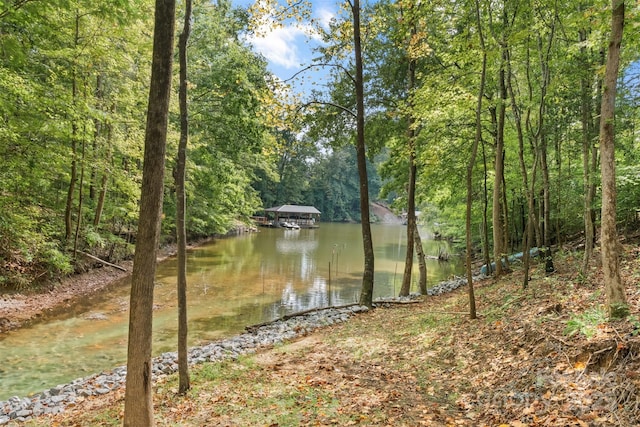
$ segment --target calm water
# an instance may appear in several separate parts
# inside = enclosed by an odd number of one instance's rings
[[[272,320],[283,315],[311,308],[357,302],[359,298],[363,264],[363,255],[360,224],[323,224],[316,230],[263,229],[259,232],[217,241],[191,251],[188,258],[188,307],[190,347],[242,332],[245,326]],[[14,395],[23,396],[121,365],[126,363],[129,279],[112,285],[104,292],[82,301],[59,315],[30,327],[0,335],[0,401]],[[406,227],[398,225],[372,225],[375,254],[375,275],[374,298],[396,295],[401,283],[406,245]],[[154,302],[154,354],[175,350],[177,338],[176,259],[169,259],[158,266]],[[428,259],[428,283],[432,285],[453,275],[462,273],[463,266],[458,258],[446,263]],[[424,239],[425,253],[435,256],[444,243]]]

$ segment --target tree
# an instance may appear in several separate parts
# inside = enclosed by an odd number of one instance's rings
[[[415,192],[417,168],[416,163],[416,150],[415,145],[416,137],[415,120],[412,113],[412,105],[411,97],[416,84],[416,59],[409,56],[407,59],[408,63],[407,92],[410,100],[408,105],[409,113],[407,120],[407,137],[409,156],[409,170],[407,188],[407,248],[405,262],[404,272],[399,296],[409,296],[410,290],[414,254],[414,250],[417,228],[416,217]],[[413,17],[409,16],[410,28],[408,45],[415,43],[417,28],[415,23],[411,22]],[[412,51],[409,47],[408,51]]]
[[[361,220],[364,254],[364,268],[360,298],[360,304],[371,307],[373,303],[374,265],[374,255],[370,221],[369,197],[368,180],[366,162],[365,125],[364,92],[362,49],[360,24],[360,0],[354,0],[350,3],[353,20],[353,32],[355,67],[356,113],[356,141],[357,163],[360,185],[360,202]]]
[[[495,275],[499,276],[503,274],[503,269],[502,260],[507,258],[505,256],[506,251],[504,235],[506,227],[504,221],[506,207],[502,202],[505,190],[503,187],[504,173],[505,139],[505,121],[507,97],[507,90],[505,80],[505,74],[507,42],[506,32],[508,27],[508,20],[505,2],[502,14],[503,33],[502,38],[499,43],[501,47],[501,51],[502,55],[498,72],[498,92],[499,98],[497,108],[497,116],[495,142],[494,182],[492,203],[493,209],[492,213],[494,254],[495,266]]]
[[[619,318],[624,317],[629,313],[624,289],[619,272],[619,244],[616,223],[616,188],[615,165],[615,136],[614,125],[616,92],[624,19],[625,7],[624,0],[612,0],[611,32],[609,42],[603,88],[600,127],[601,166],[602,184],[601,240],[602,262],[605,289],[607,297],[609,314],[610,318]]]
[[[477,151],[479,145],[482,139],[482,102],[484,95],[486,76],[486,70],[487,56],[484,38],[480,16],[480,8],[478,0],[475,0],[475,11],[479,44],[482,51],[482,66],[480,76],[480,82],[478,91],[476,111],[476,130],[471,152],[467,167],[466,180],[466,222],[465,226],[466,232],[466,274],[468,287],[469,305],[469,315],[472,320],[477,318],[472,269],[472,234],[471,225],[473,194],[473,167],[476,161]]]
[[[152,69],[147,112],[143,172],[136,247],[132,277],[130,304],[129,339],[128,343],[124,422],[125,427],[142,427],[154,425],[152,397],[152,337],[153,297],[156,263],[156,253],[159,239],[163,197],[164,161],[166,145],[169,103],[171,90],[175,15],[175,0],[156,0]]]
[[[186,198],[185,189],[187,148],[189,132],[188,110],[187,65],[187,47],[191,29],[192,1],[186,0],[183,29],[179,37],[178,47],[179,51],[179,95],[180,117],[180,135],[175,173],[176,197],[177,201],[176,224],[178,270],[177,281],[178,311],[178,360],[179,382],[178,394],[185,394],[190,387],[188,364],[187,340],[188,336],[187,313],[187,301],[186,248],[187,244],[186,231]]]

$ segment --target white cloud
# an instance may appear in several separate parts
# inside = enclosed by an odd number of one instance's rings
[[[258,0],[257,5],[264,4],[264,13],[260,19],[260,23],[253,34],[246,37],[245,41],[252,45],[255,51],[263,55],[272,66],[281,70],[297,70],[303,65],[310,61],[312,46],[322,43],[321,36],[311,23],[291,22],[284,24],[276,22],[273,16],[276,12],[271,10],[270,6]],[[315,24],[327,30],[331,21],[335,16],[335,12],[327,7],[315,8],[313,13]]]
[[[329,25],[332,19],[336,16],[334,11],[326,8],[321,8],[315,12],[315,14],[320,24],[325,30],[329,29]]]
[[[253,45],[255,49],[265,57],[270,62],[281,66],[287,69],[294,69],[299,67],[302,61],[299,50],[297,46],[298,43],[303,43],[306,36],[302,29],[291,26],[277,28],[271,29],[267,32],[263,31],[259,32],[265,35],[249,37],[247,41]]]

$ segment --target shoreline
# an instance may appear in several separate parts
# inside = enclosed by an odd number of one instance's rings
[[[50,315],[73,305],[78,299],[96,294],[119,281],[131,277],[133,265],[133,259],[124,261],[116,265],[126,271],[105,265],[94,268],[86,272],[65,277],[47,290],[46,289],[0,294],[0,334],[25,327],[39,321],[46,319]],[[175,246],[168,246],[159,250],[157,256],[157,263],[161,262],[176,255]],[[207,240],[188,246],[187,250],[207,242]]]

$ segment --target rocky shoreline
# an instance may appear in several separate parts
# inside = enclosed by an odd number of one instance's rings
[[[353,315],[368,310],[366,306],[353,305],[344,307],[321,309],[256,327],[248,327],[246,332],[237,336],[189,349],[189,364],[195,364],[233,359],[243,354],[253,353],[261,348],[275,345],[307,334],[318,328],[347,321]],[[5,425],[12,421],[26,421],[34,417],[62,412],[67,405],[78,403],[90,396],[103,395],[124,386],[126,375],[126,366],[121,366],[109,371],[78,379],[68,384],[60,385],[29,397],[12,397],[0,404],[0,425]],[[176,352],[167,352],[153,359],[153,370],[154,380],[173,374],[178,369]],[[438,295],[452,291],[467,284],[465,278],[457,277],[429,289],[428,295]],[[395,298],[382,300],[376,303],[397,302],[401,300]],[[412,294],[408,299],[420,298],[418,294]]]

